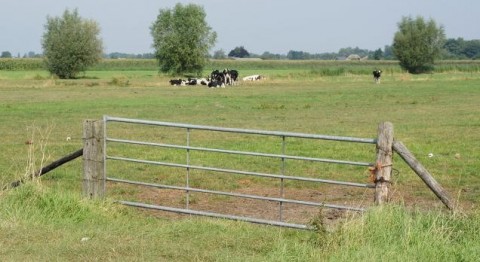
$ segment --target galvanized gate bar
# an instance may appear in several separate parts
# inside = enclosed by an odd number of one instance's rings
[[[279,136],[303,138],[327,140],[363,143],[376,144],[376,139],[366,138],[345,137],[341,136],[335,136],[323,135],[289,132],[269,131],[246,129],[217,127],[200,125],[196,125],[177,123],[154,121],[134,119],[122,118],[116,117],[104,116],[104,121],[118,122],[151,125],[170,127],[182,128],[186,128],[212,131],[227,132],[262,135]]]
[[[173,167],[186,168],[209,171],[228,173],[247,175],[262,177],[295,180],[300,181],[315,182],[348,186],[367,188],[375,188],[375,185],[357,183],[349,182],[344,182],[332,180],[321,179],[302,177],[279,175],[263,173],[243,171],[237,170],[216,168],[210,167],[199,166],[180,164],[152,161],[136,159],[122,157],[106,156],[107,159],[123,161],[139,163],[166,166]]]
[[[172,212],[179,213],[197,215],[205,216],[218,218],[222,218],[234,220],[254,223],[285,227],[308,230],[313,228],[300,224],[287,223],[278,221],[269,220],[238,216],[221,214],[210,212],[186,209],[175,208],[163,206],[141,203],[126,201],[120,201],[122,200],[116,202],[126,205],[143,208],[159,210]]]
[[[185,186],[179,186],[150,183],[110,177],[106,177],[106,181],[174,190],[183,190],[186,195],[186,203],[185,208],[177,208],[126,201],[117,201],[123,204],[132,206],[173,212],[222,218],[301,229],[311,229],[311,226],[289,223],[285,223],[282,216],[283,208],[283,203],[316,207],[324,207],[363,212],[365,208],[337,205],[318,202],[290,199],[285,198],[284,191],[284,179],[308,182],[314,182],[365,188],[375,188],[375,185],[296,176],[285,175],[286,160],[306,161],[369,167],[374,165],[372,163],[353,161],[300,156],[286,155],[286,138],[294,138],[324,140],[376,144],[376,139],[334,136],[287,132],[255,130],[249,129],[229,128],[145,120],[104,116],[104,138],[105,148],[103,155],[104,160],[113,160],[155,165],[186,169]],[[269,197],[231,192],[219,191],[197,188],[191,188],[190,183],[191,170],[199,170],[229,174],[235,174],[277,179],[280,179],[279,197]],[[277,202],[279,206],[278,220],[270,220],[208,212],[197,210],[191,210],[189,206],[189,198],[191,192],[221,195],[225,196]],[[255,135],[274,136],[281,138],[281,154],[267,153],[191,146],[191,130],[197,130]],[[247,156],[274,158],[280,160],[280,174],[263,173],[204,166],[191,165],[191,151],[196,151]],[[182,129],[186,130],[186,145],[148,142],[114,138],[109,138],[107,134],[107,122],[115,122],[157,126]],[[107,155],[107,142],[130,144],[144,146],[152,146],[173,149],[185,150],[186,155],[185,164],[164,162]]]
[[[285,198],[284,188],[285,186],[285,182],[283,178],[282,178],[280,182],[280,196],[282,199]],[[283,157],[281,159],[281,175],[285,175],[285,169],[286,159],[287,158]],[[279,202],[279,220],[282,221],[283,221],[283,202]],[[286,137],[284,136],[282,136],[282,155],[285,155],[286,141]]]
[[[188,189],[190,186],[190,168],[187,168],[186,171],[186,189],[187,187],[186,194],[186,209],[189,209],[190,198],[190,194]],[[190,145],[190,129],[188,128],[186,129],[187,133],[186,135],[187,143],[187,147],[191,146]],[[187,149],[186,152],[186,161],[187,165],[190,165],[190,149]]]
[[[254,195],[245,194],[228,192],[211,190],[201,189],[196,188],[175,186],[135,181],[128,180],[115,178],[107,177],[107,181],[137,185],[159,188],[165,189],[182,190],[187,190],[190,192],[194,192],[212,194],[244,198],[252,199],[287,203],[303,205],[308,206],[325,207],[338,209],[342,209],[346,210],[362,212],[366,210],[363,208],[351,207],[347,206],[330,204],[299,200],[271,197],[265,197]]]
[[[105,138],[109,142],[113,142],[130,144],[152,146],[167,148],[180,149],[200,151],[209,152],[221,153],[242,155],[255,156],[277,158],[283,159],[298,160],[310,161],[315,162],[322,162],[327,163],[340,164],[369,167],[374,165],[373,163],[352,161],[330,159],[295,156],[288,155],[282,154],[273,154],[253,152],[232,150],[218,149],[199,147],[184,146],[160,143],[144,142],[132,140],[119,139],[111,138]]]

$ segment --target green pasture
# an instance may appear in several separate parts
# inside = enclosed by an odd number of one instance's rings
[[[170,76],[159,75],[155,69],[145,65],[138,70],[130,67],[112,70],[106,68],[88,71],[77,80],[58,80],[42,70],[0,70],[0,185],[6,185],[61,157],[82,148],[82,124],[85,119],[101,119],[103,115],[214,126],[373,138],[381,121],[390,121],[394,124],[395,139],[402,141],[455,200],[465,213],[452,215],[444,213],[442,205],[413,172],[395,155],[393,185],[395,202],[404,204],[407,208],[374,209],[363,216],[354,215],[341,227],[327,231],[305,232],[210,219],[190,218],[177,221],[166,218],[153,218],[143,212],[111,203],[113,198],[132,199],[142,194],[138,189],[112,187],[106,202],[92,202],[81,199],[82,161],[78,159],[25,186],[0,193],[0,229],[0,259],[10,261],[39,259],[44,261],[74,259],[85,260],[226,261],[313,261],[326,260],[341,261],[372,259],[372,251],[381,262],[387,259],[427,259],[475,261],[480,248],[478,244],[479,221],[475,209],[479,202],[480,185],[478,149],[480,145],[480,75],[477,64],[468,65],[451,63],[441,71],[426,75],[405,74],[393,62],[334,64],[272,62],[261,64],[226,61],[212,64],[212,68],[238,68],[241,76],[258,73],[267,77],[264,81],[239,84],[233,87],[211,89],[201,86],[174,87],[169,85]],[[369,162],[374,160],[376,146],[372,145],[288,140],[287,151],[301,155]],[[195,146],[211,145],[238,150],[260,150],[279,154],[279,142],[272,138],[254,142],[243,136],[212,136],[202,132],[193,132]],[[367,168],[350,168],[327,164],[317,165],[287,163],[287,172],[368,183]],[[150,167],[108,163],[109,172],[123,178],[136,177],[154,182],[158,180],[181,184],[183,178],[175,178],[182,170],[160,172]],[[260,172],[277,171],[280,164],[260,160],[228,158],[220,161],[216,155],[196,154],[192,160],[196,164],[214,164],[220,162],[225,168],[238,167]],[[183,141],[184,133],[169,132],[160,134],[148,127],[133,127],[117,124],[108,131],[121,137],[153,141],[174,140]],[[185,152],[166,154],[141,148],[112,145],[112,152],[149,158],[184,161]],[[192,173],[194,186],[208,186],[214,189],[235,190],[246,186],[245,181],[231,178],[228,182]],[[381,221],[383,215],[389,217],[395,241],[387,239],[389,234],[373,230]],[[376,68],[385,68],[381,84],[374,84],[370,72]],[[362,191],[354,194],[370,207],[374,195]],[[252,178],[247,185],[267,186],[269,182]],[[306,185],[287,182],[287,188],[298,189]],[[353,241],[365,236],[364,241]]]

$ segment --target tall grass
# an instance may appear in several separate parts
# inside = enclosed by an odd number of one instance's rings
[[[74,195],[51,190],[38,184],[28,184],[5,194],[0,202],[0,208],[6,212],[0,212],[0,258],[4,261],[26,261],[77,260],[168,261],[272,261],[284,260],[312,261],[317,249],[313,244],[305,243],[313,233],[258,226],[230,221],[196,218],[187,218],[170,220],[147,217],[108,202],[99,202],[85,201]]]
[[[477,261],[480,257],[480,217],[478,212],[470,216],[465,216],[457,214],[449,214],[436,212],[414,211],[409,211],[403,207],[394,205],[376,208],[371,210],[362,216],[351,219],[342,225],[337,231],[333,232],[325,242],[324,248],[330,253],[329,258],[334,261],[457,261]]]
[[[478,261],[480,252],[480,216],[477,212],[469,216],[436,212],[412,211],[396,205],[375,208],[361,215],[352,216],[333,229],[313,231],[302,231],[255,225],[239,222],[191,217],[172,219],[153,218],[107,201],[87,201],[74,194],[53,190],[38,183],[29,183],[24,186],[2,194],[0,204],[0,258],[4,261],[34,260],[39,261],[64,260],[183,261]]]

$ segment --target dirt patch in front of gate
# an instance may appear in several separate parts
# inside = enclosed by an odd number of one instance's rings
[[[194,192],[187,193],[182,190],[174,190],[145,187],[134,194],[135,201],[150,204],[178,208],[187,208],[187,197],[188,199],[188,209],[237,216],[250,217],[258,219],[273,220],[299,224],[309,224],[320,219],[327,226],[332,226],[350,215],[359,212],[332,208],[285,203],[281,205],[275,201],[262,200],[216,195]],[[371,205],[373,201],[373,189],[355,188],[347,189],[336,186],[323,186],[317,189],[284,188],[283,192],[284,198],[295,200],[358,208],[365,208]],[[277,198],[281,197],[280,188],[251,184],[231,192],[241,194]],[[159,217],[177,219],[187,218],[190,216],[170,212],[146,209],[140,209],[144,214]]]
[[[222,214],[279,221],[281,215],[281,221],[298,224],[310,224],[320,221],[328,228],[332,228],[340,222],[354,215],[361,214],[361,212],[325,207],[318,207],[287,203],[280,204],[274,201],[260,200],[192,192],[188,194],[183,190],[174,190],[145,187],[140,188],[127,185],[120,185],[112,184],[109,189],[131,187],[131,191],[128,198],[135,199],[134,201],[155,205],[178,208],[187,208],[187,197],[189,209]],[[285,198],[296,200],[342,206],[342,207],[367,208],[373,206],[374,190],[366,188],[343,187],[331,185],[323,185],[317,188],[285,188],[283,192]],[[418,197],[413,193],[425,187],[411,187],[399,188],[392,191],[392,201],[404,204],[408,207],[425,210],[430,209],[443,209],[443,204],[430,192],[430,197]],[[231,193],[278,198],[282,196],[279,188],[249,183]],[[188,218],[191,216],[171,212],[147,209],[138,209],[146,215],[170,219],[181,219]]]

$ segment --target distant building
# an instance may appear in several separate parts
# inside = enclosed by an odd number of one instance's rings
[[[247,58],[233,57],[229,56],[228,59],[231,59],[239,61],[262,61],[262,59],[260,58]]]
[[[346,59],[347,60],[351,60],[360,61],[362,59],[359,55],[353,54],[349,55]]]

